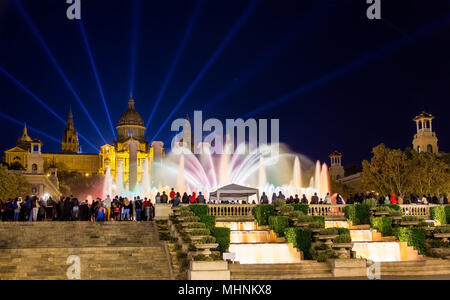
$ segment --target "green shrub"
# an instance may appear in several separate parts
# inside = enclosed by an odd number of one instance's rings
[[[270,229],[274,230],[274,231],[277,235],[278,236],[282,236],[284,235],[284,231],[289,225],[288,217],[284,216],[270,216],[269,219],[269,225]]]
[[[328,228],[320,230],[319,234],[322,235],[339,235],[339,233],[338,228]]]
[[[319,229],[324,228],[324,224],[323,224],[320,222],[315,221],[315,222],[309,224],[308,227],[314,229]]]
[[[370,224],[370,206],[366,204],[355,204],[353,205],[347,205],[345,208],[345,216],[348,220],[352,221],[352,224],[355,225]]]
[[[404,216],[403,218],[402,216],[402,221],[409,222],[414,222],[419,221],[419,218],[416,216]]]
[[[370,219],[371,223],[371,227],[376,230],[380,232],[383,236],[391,236],[392,234],[392,218],[388,217],[374,217]]]
[[[183,218],[186,217],[194,216],[194,213],[190,211],[181,211],[180,216],[181,217]]]
[[[216,238],[216,242],[219,244],[218,249],[221,253],[227,252],[229,248],[230,242],[230,234],[231,232],[229,228],[221,227],[214,227],[211,231],[211,235]]]
[[[309,258],[311,257],[310,252],[310,250],[312,242],[312,233],[311,229],[302,227],[290,227],[285,229],[285,235],[287,242],[292,243],[294,247],[298,249],[303,252],[305,258]]]
[[[391,210],[400,211],[401,211],[401,209],[400,205],[396,204],[389,204],[387,205]]]
[[[444,206],[439,206],[431,207],[430,210],[431,219],[438,221],[442,224],[450,224],[450,205],[446,205]]]
[[[182,221],[187,222],[199,222],[200,220],[200,218],[196,216],[191,216],[184,218],[184,220]]]
[[[286,200],[282,199],[275,199],[272,204],[277,208],[280,208],[286,205]]]
[[[192,224],[188,224],[187,228],[191,228],[189,229],[196,228],[206,228],[206,225],[203,223],[190,223]]]
[[[216,223],[216,218],[217,217],[213,216],[204,215],[200,217],[200,222],[204,223],[207,229],[211,229],[210,230],[214,228]]]
[[[309,211],[309,206],[308,204],[298,203],[296,204],[291,205],[293,206],[295,211],[300,211],[304,213],[302,214],[308,215]]]
[[[311,251],[311,255],[313,259],[319,262],[325,262],[329,259],[333,259],[338,258],[338,256],[333,250],[329,249],[323,250],[325,251],[320,251],[320,252],[313,249]]]
[[[371,199],[365,199],[363,202],[363,204],[365,204],[369,206],[370,208],[378,206],[377,205],[377,200],[373,198],[369,198]]]
[[[434,233],[450,233],[450,226],[439,226],[441,227],[436,227],[434,231]]]
[[[290,215],[291,212],[294,212],[294,207],[290,205],[285,205],[280,208],[280,214],[283,215]]]
[[[200,254],[193,257],[194,262],[195,261],[208,261],[208,257],[202,254]]]
[[[201,205],[195,204],[197,205],[189,205],[189,209],[198,217],[205,216],[208,214],[208,206],[206,205]]]
[[[315,221],[313,216],[304,215],[300,215],[297,219],[298,222],[301,223],[311,223]]]
[[[321,226],[317,228],[325,228],[325,217],[323,216],[313,216],[314,223],[319,223],[320,225]]]
[[[436,239],[427,239],[426,242],[426,246],[429,248],[450,248],[450,242]]]
[[[193,236],[199,236],[210,235],[210,230],[205,228],[206,229],[196,229],[189,233]]]
[[[211,244],[216,242],[216,239],[212,236],[206,236],[202,238],[199,242],[201,244]]]
[[[426,230],[422,228],[416,227],[399,227],[394,229],[394,233],[397,239],[402,242],[407,242],[408,246],[414,247],[419,253],[420,254],[425,254],[425,252]]]
[[[334,243],[351,243],[352,241],[350,234],[342,234],[340,235],[333,240]]]
[[[191,252],[196,251],[197,251],[197,249],[195,245],[196,244],[190,243],[188,249],[188,251],[193,251]]]
[[[263,205],[258,205],[253,208],[253,215],[257,222],[260,226],[264,225],[268,225],[268,221],[269,217],[274,215],[274,206],[269,204],[261,204]]]
[[[382,206],[377,206],[376,209],[377,212],[389,212],[390,210],[390,208],[388,206],[384,205]]]
[[[339,235],[350,235],[350,230],[346,228],[336,228]]]
[[[393,217],[398,217],[403,215],[402,211],[401,210],[397,210],[391,209],[389,211],[389,215]]]
[[[303,212],[299,211],[294,211],[289,213],[289,218],[297,219],[301,216],[304,216]]]

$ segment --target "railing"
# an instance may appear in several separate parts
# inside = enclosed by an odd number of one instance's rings
[[[240,204],[235,205],[223,204],[209,204],[208,206],[209,210],[208,211],[208,215],[212,215],[218,217],[245,217],[252,216],[252,209],[256,206],[254,205],[244,204],[240,205]]]
[[[208,204],[208,215],[213,215],[219,217],[245,217],[252,216],[252,210],[256,205],[244,204]],[[336,217],[344,217],[345,213],[345,205],[309,205],[309,215],[315,216]],[[430,217],[430,209],[434,205],[400,205],[403,216],[410,215],[408,216],[426,217]]]
[[[345,214],[344,210],[346,205],[309,205],[309,215],[315,216],[338,217],[343,217]]]
[[[429,217],[430,215],[430,208],[434,206],[435,205],[400,205],[402,213],[405,217],[407,215],[411,216],[424,217]]]

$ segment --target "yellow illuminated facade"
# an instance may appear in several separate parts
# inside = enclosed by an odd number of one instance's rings
[[[164,155],[163,143],[156,141],[150,145],[145,139],[145,125],[140,115],[135,109],[135,103],[133,98],[129,98],[128,108],[121,117],[116,128],[117,132],[117,140],[111,144],[103,145],[98,154],[83,154],[79,153],[78,135],[74,125],[72,112],[69,113],[67,124],[63,134],[61,145],[62,149],[62,153],[40,153],[43,164],[43,172],[48,173],[50,169],[56,167],[61,170],[65,170],[71,172],[77,172],[89,176],[96,174],[105,174],[108,165],[111,171],[111,174],[115,177],[121,163],[123,167],[124,182],[128,181],[129,176],[130,150],[129,145],[132,140],[137,144],[137,161],[138,181],[140,181],[143,174],[143,165],[146,159],[151,163],[156,159],[161,159]],[[22,134],[19,138],[14,148],[5,151],[4,160],[11,168],[17,169],[28,170],[28,166],[30,158],[32,140],[28,135],[27,127],[25,126]]]

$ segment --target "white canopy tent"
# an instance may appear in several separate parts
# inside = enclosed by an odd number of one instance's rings
[[[211,201],[214,197],[219,204],[221,200],[221,196],[223,198],[227,198],[236,200],[245,199],[248,203],[250,195],[251,196],[256,195],[257,197],[256,203],[257,202],[258,204],[259,198],[259,190],[255,188],[253,188],[242,186],[235,184],[231,184],[220,188],[214,192],[210,193],[210,199]]]

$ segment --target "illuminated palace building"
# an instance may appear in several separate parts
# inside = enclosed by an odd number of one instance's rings
[[[40,151],[43,144],[40,140],[30,138],[25,125],[22,135],[18,139],[15,147],[5,151],[4,160],[12,170],[21,170],[33,186],[33,193],[37,195],[49,194],[55,196],[59,194],[56,172],[57,169],[84,174],[88,176],[95,174],[105,174],[108,166],[111,171],[111,175],[115,177],[120,165],[122,165],[124,181],[129,181],[131,187],[142,178],[143,172],[143,164],[147,158],[149,163],[161,159],[164,155],[163,142],[155,141],[150,144],[145,138],[145,125],[140,115],[135,109],[134,98],[129,98],[128,109],[124,112],[117,125],[117,140],[111,145],[107,144],[101,147],[99,154],[80,154],[78,135],[74,124],[72,112],[69,113],[66,127],[64,131],[61,143],[61,153],[47,153]],[[130,178],[130,167],[138,169]]]

